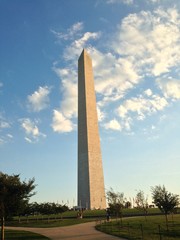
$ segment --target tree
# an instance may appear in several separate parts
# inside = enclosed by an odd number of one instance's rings
[[[127,209],[132,207],[132,205],[130,201],[126,201],[124,207],[127,208]]]
[[[40,203],[34,202],[30,204],[27,204],[25,209],[20,213],[24,215],[25,214],[29,215],[30,214],[36,215],[41,214],[49,215],[50,214],[55,214],[62,213],[69,210],[69,208],[65,205],[61,205],[57,203],[50,202]]]
[[[35,187],[34,183],[35,179],[31,179],[27,182],[23,181],[24,182],[21,182],[20,177],[20,175],[8,175],[1,172],[0,173],[0,208],[1,228],[1,240],[4,240],[4,223],[5,219],[19,213],[19,212],[28,202],[30,197],[34,195],[35,193],[31,191],[33,191]]]
[[[173,212],[177,206],[178,208],[179,202],[179,195],[177,195],[167,191],[164,185],[162,186],[159,185],[151,188],[152,192],[153,203],[160,209],[160,211],[164,213],[165,215],[166,221],[166,225],[168,221],[168,217],[167,217],[169,213],[173,213]]]
[[[109,212],[112,214],[117,216],[118,217],[122,217],[122,210],[124,207],[125,202],[124,193],[119,193],[118,191],[116,194],[112,188],[107,192],[107,197],[109,208]]]
[[[136,208],[142,211],[143,211],[143,212],[145,216],[145,218],[146,218],[148,211],[148,199],[147,195],[145,198],[145,195],[143,191],[139,190],[137,193],[135,198]]]

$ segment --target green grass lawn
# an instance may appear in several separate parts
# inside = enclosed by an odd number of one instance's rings
[[[39,219],[38,221],[34,220],[28,221],[30,222],[23,221],[19,223],[18,221],[11,221],[6,223],[6,226],[24,227],[44,228],[56,227],[60,227],[72,225],[83,223],[91,221],[95,221],[97,219],[90,218],[92,219],[85,219],[87,218],[80,219],[74,218],[72,219],[59,219],[55,220],[53,219],[45,220],[41,220]]]
[[[68,218],[76,218],[77,216],[77,211],[68,211],[61,214],[43,215],[36,215],[22,216],[20,218],[21,221],[34,220],[39,220],[47,218],[52,219],[58,219],[63,218],[61,219]],[[85,210],[83,213],[83,217],[86,218],[93,218],[106,217],[106,211],[104,210]],[[123,216],[131,216],[140,214],[144,214],[143,213],[135,208],[131,209],[123,209]],[[149,214],[159,214],[160,212],[158,208],[150,208],[148,211]],[[14,217],[15,222],[16,221],[19,221],[19,217]]]
[[[46,237],[35,233],[24,231],[7,230],[5,230],[5,231],[5,240],[50,240],[50,239]]]
[[[58,227],[71,225],[83,223],[91,221],[96,221],[97,218],[103,218],[105,219],[106,214],[106,210],[86,210],[85,212],[84,210],[83,218],[81,219],[77,218],[77,211],[69,211],[62,214],[52,215],[40,215],[32,216],[34,215],[19,217],[14,217],[12,221],[6,221],[6,226],[33,227],[45,227],[43,228],[52,227]]]
[[[163,215],[159,216],[148,216],[146,222],[145,217],[140,217],[126,218],[122,219],[122,223],[120,220],[116,221],[112,221],[108,223],[104,223],[96,227],[98,230],[114,235],[123,237],[127,239],[136,240],[140,239],[149,240],[169,240],[180,239],[180,215],[178,214],[173,216],[173,219],[170,215],[169,217],[168,226],[168,231],[166,225],[165,218]]]
[[[106,219],[106,211],[104,210],[85,210],[83,214],[83,219],[78,219],[77,216],[77,211],[68,211],[62,214],[46,215],[38,215],[32,216],[34,215],[26,216],[18,217],[14,217],[12,221],[8,222],[6,222],[6,226],[10,226],[29,227],[58,227],[72,225],[86,222],[91,221],[95,221],[98,219]],[[143,213],[140,211],[134,208],[135,209],[124,209],[123,212],[123,217],[130,216],[135,216]],[[155,208],[151,208],[148,210],[149,214],[160,214],[160,213],[159,209]]]
[[[34,219],[35,220],[45,218],[53,219],[60,218],[77,218],[77,213],[79,212],[75,211],[67,211],[61,214],[42,215],[41,214],[39,215],[29,215],[28,218],[30,220]],[[83,214],[83,215],[85,218],[92,217],[97,217],[106,216],[106,211],[104,210],[85,210]],[[21,216],[20,218],[21,220],[25,220],[25,221],[27,220],[27,216]],[[19,217],[14,217],[14,220],[19,220]]]

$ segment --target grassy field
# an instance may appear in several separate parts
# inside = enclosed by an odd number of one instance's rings
[[[164,216],[148,216],[146,221],[145,217],[140,217],[124,218],[121,223],[121,220],[108,222],[100,223],[102,224],[96,226],[97,229],[104,232],[114,235],[123,237],[127,239],[136,240],[140,239],[149,240],[171,240],[180,239],[180,215],[178,214],[179,215],[174,215],[173,218],[169,216],[168,226],[168,230],[167,228]]]
[[[5,230],[5,239],[8,240],[50,240],[50,239],[44,236],[30,232],[24,231],[6,230],[8,231]],[[1,234],[1,230],[0,232]]]
[[[29,215],[28,218],[30,220],[42,219],[47,218],[52,219],[63,218],[61,219],[66,218],[77,218],[77,213],[79,212],[71,210],[73,211],[68,211],[61,214],[56,214],[44,215],[38,214],[40,215]],[[83,214],[83,215],[85,218],[106,216],[106,211],[104,210],[85,210]],[[20,220],[27,220],[27,216],[21,216]],[[14,220],[19,220],[19,217],[14,217]]]
[[[101,218],[105,219],[106,215],[106,211],[104,210],[86,210],[85,212],[84,210],[83,218],[81,219],[77,218],[77,211],[69,211],[62,214],[44,215],[38,215],[32,216],[34,215],[18,217],[14,217],[12,221],[6,221],[6,226],[10,226],[29,227],[45,227],[43,228],[50,227],[58,227],[71,225],[83,223],[91,221],[95,221],[97,218]]]
[[[72,225],[83,223],[91,221],[95,221],[97,219],[90,218],[92,219],[85,219],[87,218],[80,219],[75,218],[71,219],[56,219],[58,220],[52,219],[37,220],[33,220],[26,222],[27,221],[22,221],[19,223],[18,221],[14,221],[6,222],[6,226],[24,227],[44,228],[56,227],[60,227]]]
[[[77,218],[77,211],[68,211],[61,214],[43,215],[36,215],[22,216],[20,218],[21,221],[33,220],[50,219],[58,219],[73,218]],[[104,210],[85,210],[83,213],[83,217],[86,218],[93,218],[106,217],[106,211]],[[142,212],[134,208],[135,209],[124,209],[123,211],[123,215],[124,217],[128,216],[132,216],[142,214]],[[159,209],[155,208],[151,208],[150,210],[149,208],[149,214],[158,214],[160,213]],[[19,217],[14,217],[15,222],[16,221],[19,221]]]
[[[77,218],[77,211],[69,211],[62,214],[46,215],[38,215],[32,216],[34,215],[19,217],[14,217],[13,221],[6,222],[6,226],[10,226],[29,227],[45,227],[43,228],[50,227],[58,227],[72,225],[86,222],[91,221],[96,221],[102,219],[106,219],[106,211],[104,210],[85,210],[83,214],[83,219],[81,219]],[[123,212],[123,217],[132,216],[136,216],[142,214],[142,212],[141,212],[136,209],[124,209]],[[156,208],[149,209],[149,214],[160,214],[160,212],[157,208]]]

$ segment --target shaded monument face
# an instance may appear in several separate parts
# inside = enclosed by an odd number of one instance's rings
[[[104,182],[101,153],[100,142],[98,127],[98,122],[96,104],[96,99],[94,87],[94,81],[92,67],[92,63],[91,58],[84,49],[79,58],[78,63],[78,206],[89,209],[106,209],[106,202],[104,186]]]

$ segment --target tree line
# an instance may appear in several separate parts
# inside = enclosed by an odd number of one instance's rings
[[[179,195],[175,194],[172,193],[167,190],[164,185],[162,186],[158,185],[154,187],[151,187],[151,191],[153,203],[156,207],[158,207],[160,211],[164,214],[166,219],[166,224],[168,220],[168,214],[175,213],[180,203]],[[109,214],[115,215],[118,217],[122,217],[123,211],[123,209],[127,207],[127,202],[124,193],[114,192],[115,191],[111,188],[107,193],[107,198],[109,207],[107,210],[107,216],[111,215]],[[143,212],[145,217],[147,216],[149,207],[147,195],[146,197],[144,193],[142,190],[139,190],[136,195],[135,198],[134,203],[135,201],[135,205],[134,207],[142,211]]]
[[[60,214],[64,212],[69,210],[68,206],[59,204],[57,203],[51,202],[47,202],[41,203],[33,202],[33,203],[26,204],[28,205],[22,210],[24,211],[21,211],[20,215],[38,215],[40,214],[45,215],[56,214]]]

